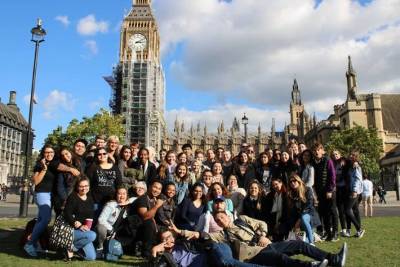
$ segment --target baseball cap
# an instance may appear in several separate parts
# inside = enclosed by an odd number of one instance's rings
[[[226,201],[225,200],[224,196],[216,196],[218,197],[214,198],[214,202],[220,201],[224,202],[222,201]]]

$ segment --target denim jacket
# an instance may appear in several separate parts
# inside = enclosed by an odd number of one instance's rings
[[[356,192],[357,194],[361,194],[363,190],[362,175],[362,170],[358,163],[354,163],[352,170],[351,168],[350,182],[351,180],[350,188],[352,192]]]
[[[116,201],[109,201],[104,207],[99,217],[98,222],[100,224],[106,227],[107,230],[113,230],[113,226],[117,219],[122,208]],[[129,203],[132,203],[135,199],[136,201],[136,197],[131,197],[133,198],[129,198]],[[124,218],[127,216],[126,211],[122,218]]]

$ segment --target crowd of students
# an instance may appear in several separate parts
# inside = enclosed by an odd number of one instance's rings
[[[35,186],[35,199],[39,209],[37,222],[24,249],[31,257],[37,257],[37,241],[48,226],[53,208],[56,216],[62,214],[74,230],[73,249],[64,252],[66,260],[71,260],[76,253],[88,260],[94,260],[104,253],[104,241],[111,239],[117,239],[128,253],[148,258],[153,262],[164,260],[172,266],[205,266],[210,259],[217,266],[345,266],[347,245],[337,254],[326,253],[315,246],[316,239],[334,242],[352,236],[351,229],[354,225],[354,236],[361,239],[364,234],[358,209],[359,197],[363,191],[362,172],[357,151],[353,151],[346,159],[336,149],[327,157],[322,145],[318,143],[309,148],[292,140],[285,151],[268,149],[256,156],[254,147],[243,143],[237,156],[222,148],[192,151],[190,143],[183,145],[180,152],[161,150],[157,158],[154,149],[141,147],[137,144],[120,145],[117,136],[97,136],[94,144],[89,144],[83,139],[76,140],[72,148],[63,147],[58,150],[46,144],[41,151],[32,179]],[[293,254],[303,254],[313,258],[316,262],[307,262],[290,258]],[[299,240],[299,231],[304,231],[304,238]]]

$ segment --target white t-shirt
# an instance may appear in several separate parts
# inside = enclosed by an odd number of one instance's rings
[[[363,179],[363,189],[362,196],[372,196],[373,194],[373,183],[369,180],[365,179],[364,181]]]

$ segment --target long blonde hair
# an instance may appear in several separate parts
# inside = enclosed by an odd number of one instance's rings
[[[306,187],[304,183],[300,177],[298,175],[294,174],[290,176],[288,190],[289,188],[288,193],[289,199],[294,200],[297,198],[298,198],[302,201],[300,202],[306,203]],[[292,180],[298,181],[299,185],[297,189],[293,189],[290,184]]]

